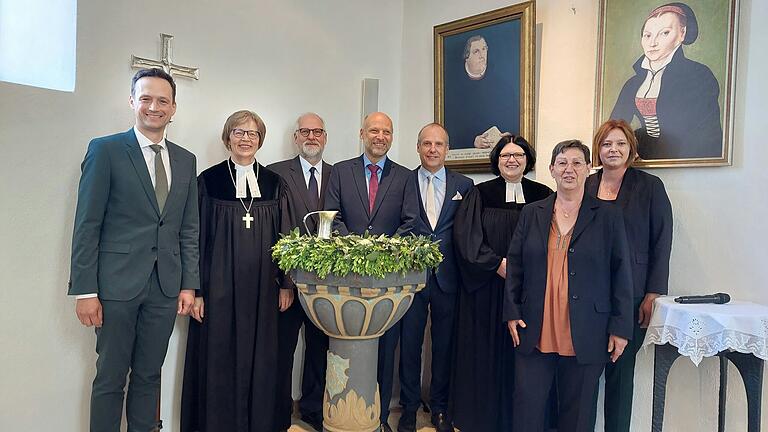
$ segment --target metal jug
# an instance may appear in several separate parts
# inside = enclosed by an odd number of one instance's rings
[[[331,239],[331,232],[332,224],[336,215],[339,212],[334,210],[331,211],[314,211],[306,214],[303,219],[303,223],[306,229],[307,233],[310,231],[306,223],[307,217],[308,217],[314,214],[319,214],[318,228],[317,237],[323,239]]]

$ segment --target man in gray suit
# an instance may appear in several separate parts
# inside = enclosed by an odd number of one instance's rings
[[[301,381],[301,398],[298,403],[302,420],[312,426],[315,430],[322,431],[323,414],[322,414],[328,344],[328,337],[314,325],[304,312],[299,301],[294,301],[289,308],[280,314],[278,325],[279,329],[278,397],[278,430],[287,430],[290,426],[293,401],[291,396],[293,359],[300,329],[303,323],[305,347],[303,373]],[[297,118],[293,137],[294,143],[299,153],[296,157],[269,165],[268,168],[280,175],[285,181],[288,187],[288,196],[295,211],[295,218],[292,222],[292,228],[298,227],[303,235],[307,233],[302,220],[306,213],[323,209],[323,199],[333,167],[323,160],[323,152],[327,142],[327,133],[323,119],[315,113],[305,113]],[[311,217],[306,220],[311,234],[316,232],[316,217]]]
[[[130,369],[126,411],[129,432],[150,432],[158,426],[155,417],[160,387],[160,372],[177,313],[187,315],[194,301],[194,291],[199,289],[198,212],[195,158],[193,154],[165,139],[165,129],[176,110],[175,98],[176,88],[171,76],[159,69],[146,69],[138,72],[132,79],[130,103],[136,118],[135,126],[126,132],[92,140],[82,163],[73,235],[69,294],[77,297],[76,314],[83,325],[96,327],[97,372],[93,382],[90,409],[90,431],[120,431],[126,377]]]

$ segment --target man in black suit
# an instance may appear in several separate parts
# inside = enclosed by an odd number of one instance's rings
[[[302,420],[309,424],[318,431],[322,431],[323,416],[322,411],[328,341],[328,337],[309,320],[298,301],[293,301],[288,309],[279,315],[279,347],[278,414],[279,430],[285,430],[289,428],[292,407],[291,382],[294,353],[300,328],[304,323],[305,348],[301,398],[298,404]],[[323,208],[323,201],[332,169],[331,165],[323,161],[322,156],[327,140],[327,133],[323,119],[315,113],[304,113],[297,119],[293,139],[299,153],[296,157],[269,165],[268,168],[280,175],[285,181],[288,187],[288,196],[296,217],[292,225],[299,228],[302,234],[307,233],[302,220],[306,214]],[[306,220],[311,234],[316,231],[315,218],[311,217]]]
[[[130,102],[136,118],[135,126],[126,132],[91,140],[82,165],[73,234],[69,294],[77,297],[76,314],[83,325],[96,327],[97,370],[92,389],[90,408],[90,431],[95,432],[119,432],[121,423],[126,375],[130,372],[126,409],[128,432],[149,432],[157,427],[156,412],[160,389],[160,373],[177,313],[187,315],[194,302],[194,290],[199,289],[198,204],[195,159],[193,154],[165,139],[165,129],[175,112],[176,86],[171,76],[159,69],[140,70],[132,80]]]
[[[339,211],[333,227],[343,235],[364,233],[393,235],[408,232],[414,221],[416,215],[403,214],[403,203],[408,199],[414,199],[405,195],[405,186],[411,173],[408,169],[390,160],[386,155],[392,144],[392,121],[385,113],[375,112],[366,116],[359,134],[365,148],[363,155],[336,164],[330,179],[324,206],[325,210],[335,210]],[[387,424],[392,388],[395,349],[399,338],[400,323],[398,322],[381,337],[379,343],[378,370],[377,378],[379,385],[381,405],[381,431],[392,431]]]
[[[455,213],[462,199],[473,186],[472,180],[465,176],[446,169],[444,164],[449,144],[449,138],[444,128],[440,124],[432,123],[423,127],[419,133],[416,147],[421,161],[421,166],[412,172],[406,187],[406,195],[417,198],[405,202],[407,206],[416,205],[415,209],[407,209],[406,212],[418,214],[412,233],[416,235],[424,235],[440,241],[439,245],[444,258],[437,269],[431,271],[425,288],[415,295],[412,305],[401,321],[400,367],[399,371],[401,387],[400,402],[404,409],[397,428],[398,432],[416,432],[416,413],[421,401],[421,355],[428,312],[431,312],[432,356],[430,394],[430,404],[432,412],[432,422],[438,432],[453,432],[453,426],[447,414],[451,367],[452,343],[454,336],[454,320],[457,292],[459,288],[459,278],[453,246],[453,225]]]

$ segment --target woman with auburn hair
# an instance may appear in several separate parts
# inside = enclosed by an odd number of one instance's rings
[[[230,157],[202,172],[198,177],[200,224],[200,265],[201,287],[192,310],[189,329],[181,404],[181,432],[237,431],[242,432],[273,432],[281,428],[276,423],[276,403],[278,359],[278,314],[288,308],[293,300],[292,284],[278,270],[271,258],[271,249],[278,239],[278,233],[289,231],[291,219],[285,185],[277,174],[267,169],[256,160],[256,153],[263,144],[266,128],[260,117],[251,111],[243,110],[234,113],[226,120],[222,133],[222,142],[230,153]]]
[[[594,137],[593,150],[599,157],[598,165],[603,168],[587,178],[586,193],[605,201],[611,201],[621,207],[630,251],[633,284],[634,324],[633,337],[622,356],[616,363],[608,364],[605,371],[605,431],[628,432],[630,428],[633,394],[633,380],[636,354],[642,344],[651,314],[654,300],[659,296],[668,294],[669,265],[672,241],[672,208],[663,183],[658,177],[631,167],[637,156],[637,141],[629,124],[623,120],[608,120],[600,126]]]

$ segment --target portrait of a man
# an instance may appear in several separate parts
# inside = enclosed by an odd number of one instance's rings
[[[498,140],[498,131],[519,134],[520,126],[520,21],[509,21],[479,29],[446,37],[444,42],[445,52],[444,81],[445,88],[444,123],[451,139],[451,148],[456,149],[472,148],[490,150]]]
[[[464,56],[465,60],[465,68],[468,78],[474,80],[478,80],[483,78],[487,69],[487,60],[488,46],[486,40],[481,36],[477,35],[469,38],[465,44]]]
[[[489,172],[489,152],[505,133],[523,136],[535,147],[534,115],[535,33],[535,2],[528,1],[434,26],[435,60],[435,121],[444,126],[450,138],[451,147],[446,158],[446,165],[461,172]]]
[[[632,124],[638,140],[638,156],[650,166],[692,165],[699,161],[706,163],[723,164],[729,160],[727,141],[730,133],[724,133],[725,113],[730,105],[728,52],[729,34],[728,30],[729,0],[717,1],[714,7],[709,3],[706,8],[699,1],[665,3],[644,1],[632,2],[630,10],[622,10],[628,2],[606,0],[603,5],[603,28],[602,111],[600,119],[623,119]],[[624,62],[630,59],[620,52],[619,41],[624,42],[624,50],[632,53],[643,52],[631,59],[631,69],[617,63],[619,58]],[[610,16],[620,17],[619,11],[625,12],[620,16],[631,17],[631,23],[625,20],[618,24]],[[636,47],[628,51],[626,43]],[[626,33],[619,38],[618,32]]]

